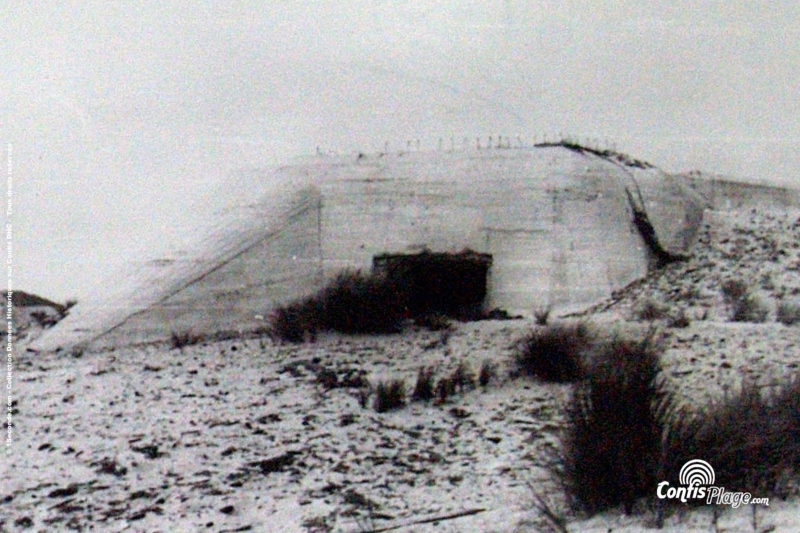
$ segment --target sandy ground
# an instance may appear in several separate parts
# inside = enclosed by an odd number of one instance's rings
[[[570,531],[639,531],[654,525],[647,510],[627,517],[616,510],[588,519],[565,512],[563,497],[550,478],[547,465],[558,445],[570,388],[512,376],[511,343],[533,327],[529,320],[458,323],[450,335],[420,329],[383,337],[323,336],[311,345],[277,345],[266,339],[232,340],[177,349],[156,345],[80,355],[21,353],[15,368],[15,408],[13,440],[3,461],[0,494],[0,531],[96,530],[101,531],[366,531],[397,527],[396,531],[540,531],[547,525],[534,504],[534,492],[547,496],[555,510],[568,514]],[[685,329],[657,322],[665,333],[664,374],[687,401],[698,405],[748,377],[763,383],[781,382],[798,369],[800,326],[776,324],[773,312],[764,324],[728,322],[718,284],[732,275],[747,278],[770,303],[800,293],[800,217],[795,213],[765,215],[748,212],[711,214],[692,260],[665,269],[607,302],[591,318],[599,335],[644,331],[650,324],[633,320],[637,306],[646,297],[666,302],[673,311],[684,307],[692,321]],[[418,368],[429,364],[442,376],[464,361],[476,372],[485,359],[495,363],[497,376],[487,387],[464,391],[441,404],[418,402],[385,414],[361,406],[358,380],[401,378],[412,388]],[[800,531],[800,509],[795,501],[775,501],[768,507],[755,510],[758,530]],[[712,530],[710,508],[675,511],[667,520],[668,531]],[[728,531],[752,531],[752,508],[723,509],[717,525]]]
[[[12,524],[27,516],[42,528],[94,527],[103,530],[234,530],[248,525],[257,531],[326,530],[357,530],[474,509],[525,508],[529,482],[536,482],[543,449],[557,445],[558,408],[567,389],[522,381],[490,384],[485,390],[468,391],[440,406],[418,403],[398,411],[381,414],[361,407],[356,388],[328,388],[317,380],[325,368],[343,379],[364,370],[369,378],[405,378],[410,386],[420,365],[433,365],[445,372],[464,358],[475,370],[484,358],[501,359],[507,356],[507,340],[524,330],[524,323],[499,322],[462,325],[443,347],[440,333],[420,332],[381,338],[324,338],[312,345],[279,348],[256,340],[189,347],[182,351],[153,347],[87,355],[67,361],[62,357],[42,356],[20,366],[18,426],[10,458],[10,482],[3,490],[14,498],[3,505]]]

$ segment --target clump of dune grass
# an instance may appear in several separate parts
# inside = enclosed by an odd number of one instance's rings
[[[550,306],[542,306],[535,308],[533,312],[536,325],[543,326],[547,325],[551,310]]]
[[[404,380],[399,379],[385,381],[381,381],[376,385],[374,398],[373,407],[376,412],[381,413],[400,408],[404,406],[406,393]]]
[[[412,400],[417,401],[431,401],[434,397],[434,372],[433,368],[427,367],[423,367],[419,369],[414,389],[411,396]]]
[[[595,349],[583,379],[577,384],[568,407],[566,429],[562,450],[562,475],[563,483],[574,506],[590,513],[594,513],[623,503],[629,512],[638,497],[652,493],[656,484],[660,458],[661,430],[653,406],[660,395],[656,379],[660,369],[660,349],[651,334],[643,339],[636,340],[617,338]]]
[[[711,464],[715,472],[715,485],[724,487],[730,491],[751,492],[754,496],[773,495],[785,497],[797,491],[800,478],[800,376],[796,375],[783,384],[765,387],[751,381],[745,381],[734,392],[728,391],[723,397],[674,421],[664,453],[665,461],[665,479],[677,481],[679,469],[690,459],[701,458]]]
[[[674,315],[669,317],[668,325],[672,328],[686,328],[691,325],[691,321],[687,313],[685,308],[681,307]]]
[[[785,298],[779,302],[776,309],[776,316],[777,320],[785,325],[792,325],[800,322],[800,298]]]
[[[591,343],[590,331],[587,325],[581,321],[576,323],[561,323],[533,329],[528,335],[515,343],[514,352],[514,359],[517,368],[522,374],[535,377],[545,381],[562,383],[575,381],[582,378],[584,374],[584,364],[583,359],[587,348]]]
[[[659,302],[652,298],[647,298],[637,304],[634,310],[634,316],[637,320],[644,321],[648,321],[661,320],[669,317],[669,306]]]
[[[334,331],[351,334],[393,333],[401,331],[405,315],[405,298],[394,283],[384,276],[374,275],[366,275],[358,271],[346,270],[338,275],[322,289],[313,296],[295,301],[272,311],[269,317],[270,331],[271,335],[287,342],[301,342],[305,340],[313,340],[319,331]]]
[[[170,335],[169,344],[172,349],[179,349],[202,342],[203,338],[202,336],[191,331],[172,331]]]
[[[272,337],[288,342],[299,343],[307,339],[313,339],[320,326],[317,301],[310,298],[300,301],[296,301],[273,310],[269,316],[268,334]]]
[[[476,380],[473,372],[469,365],[465,361],[461,361],[452,372],[450,379],[456,392],[465,392],[474,389]]]
[[[455,386],[450,377],[442,377],[437,382],[434,391],[436,403],[441,404],[447,402],[448,398],[455,394]]]
[[[478,382],[481,387],[487,387],[490,383],[497,375],[497,369],[495,364],[487,359],[482,362],[479,372],[478,377]]]
[[[760,385],[746,380],[735,391],[727,390],[723,397],[698,405],[681,402],[661,371],[662,344],[652,330],[640,339],[613,338],[610,342],[593,343],[585,359],[584,375],[576,384],[566,411],[566,423],[558,459],[552,469],[563,486],[573,508],[591,514],[621,505],[630,513],[638,499],[652,497],[657,484],[664,480],[678,487],[680,470],[690,459],[702,459],[712,465],[716,474],[715,485],[734,492],[748,492],[755,496],[778,496],[783,498],[800,493],[800,373],[783,384]]]
[[[767,320],[769,313],[769,308],[763,298],[756,293],[752,292],[747,284],[742,279],[730,279],[723,283],[721,289],[724,298],[730,309],[730,320],[736,322],[747,322],[762,323]]]

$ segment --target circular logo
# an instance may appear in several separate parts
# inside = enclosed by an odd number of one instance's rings
[[[706,461],[699,459],[693,459],[684,464],[679,473],[679,480],[680,484],[689,486],[698,485],[713,485],[715,478],[715,472],[711,465]]]

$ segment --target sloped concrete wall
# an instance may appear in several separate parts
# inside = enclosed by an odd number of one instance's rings
[[[318,229],[319,209],[319,193],[304,174],[297,174],[294,167],[266,175],[249,175],[245,181],[249,195],[233,190],[230,195],[240,194],[239,198],[223,198],[221,209],[209,212],[208,225],[187,236],[187,245],[157,259],[134,263],[100,283],[107,291],[76,306],[69,316],[31,345],[32,349],[51,350],[76,344],[106,347],[168,338],[171,332],[191,331],[202,335],[226,331],[249,331],[265,323],[255,315],[263,314],[273,305],[321,283]]]
[[[286,300],[302,296],[308,288],[321,285],[319,225],[320,199],[316,189],[309,189],[298,195],[294,209],[284,215],[280,225],[208,272],[204,273],[170,296],[131,317],[98,339],[103,346],[108,346],[168,337],[173,332],[193,332],[197,334],[252,331],[264,325],[263,315],[272,307]]]

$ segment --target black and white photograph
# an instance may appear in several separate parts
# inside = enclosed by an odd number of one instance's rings
[[[0,531],[355,533],[800,532],[800,3],[785,1],[546,0],[148,1],[51,0],[0,5],[0,142],[5,245]]]

